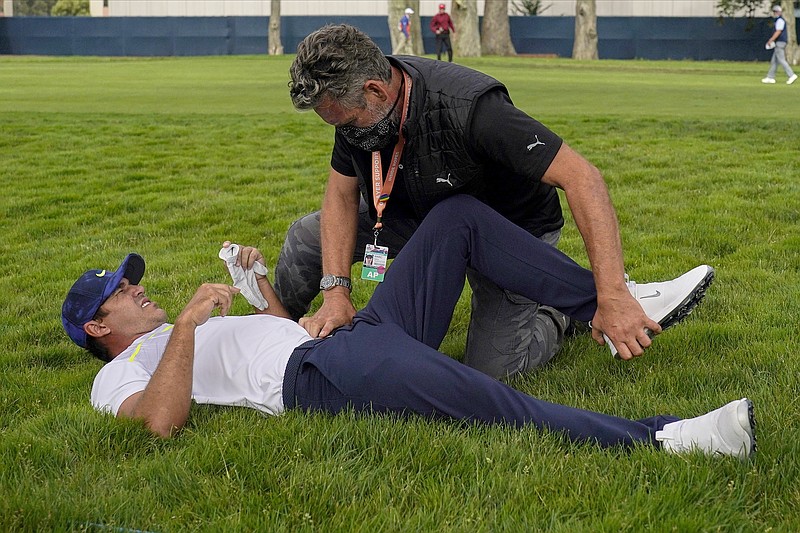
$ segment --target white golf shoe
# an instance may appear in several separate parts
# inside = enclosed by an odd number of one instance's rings
[[[790,77],[789,77],[786,83],[788,85],[790,85],[794,83],[798,78],[797,74],[794,74]]]
[[[627,280],[628,290],[641,306],[648,317],[659,323],[663,331],[686,318],[701,301],[714,277],[714,269],[707,265],[701,265],[670,281],[639,284]],[[618,351],[606,335],[603,336],[613,356],[617,357]]]
[[[762,79],[761,82],[765,84],[775,84],[776,82],[777,81],[773,78],[766,77]]]
[[[750,457],[756,452],[755,423],[752,400],[744,398],[729,403],[718,409],[697,417],[666,424],[662,430],[656,432],[655,439],[661,443],[664,450],[673,453],[685,453],[695,451],[701,451],[710,455],[721,455],[738,457],[743,460]]]

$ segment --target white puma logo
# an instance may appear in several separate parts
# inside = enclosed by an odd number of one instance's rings
[[[442,178],[436,178],[436,183],[446,183],[451,187],[453,187],[453,185],[450,180],[451,175],[449,172],[446,179]]]
[[[539,140],[538,135],[533,136],[535,137],[536,142],[528,145],[527,147],[527,151],[530,151],[535,147],[539,145],[545,145],[545,143]]]

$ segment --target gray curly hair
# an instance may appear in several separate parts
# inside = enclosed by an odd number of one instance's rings
[[[291,79],[289,86],[291,99],[296,109],[303,110],[316,108],[327,93],[345,107],[363,107],[366,103],[362,89],[366,80],[379,80],[388,83],[391,79],[391,66],[381,50],[365,33],[350,25],[327,25],[309,35],[298,45],[297,54],[289,70]]]

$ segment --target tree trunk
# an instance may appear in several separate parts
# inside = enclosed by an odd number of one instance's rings
[[[407,0],[408,5],[416,12],[411,17],[412,21],[411,32],[413,49],[413,53],[420,56],[425,54],[423,38],[424,32],[429,28],[423,28],[420,18],[419,11],[419,0]]]
[[[575,29],[573,53],[573,59],[588,60],[590,59],[595,60],[599,58],[597,45],[598,41],[596,13],[596,0],[576,0],[576,6]]]
[[[484,14],[481,35],[481,51],[483,55],[493,55],[508,56],[517,55],[511,39],[508,12],[508,0],[492,0],[485,3]]]
[[[798,45],[796,22],[794,11],[793,0],[781,0],[782,7],[785,21],[786,19],[786,28],[788,40],[786,51],[786,57],[788,62],[792,65],[798,65],[800,62],[800,48]]]
[[[420,25],[419,10],[419,0],[389,0],[388,21],[392,51],[393,54],[415,55],[422,55],[424,52]],[[399,22],[404,14],[406,8],[411,8],[415,12],[409,16],[410,20],[410,41],[406,42],[404,35],[399,31]]]
[[[284,51],[281,41],[280,22],[280,16],[281,0],[271,0],[271,8],[269,20],[268,43],[268,55],[283,55]]]
[[[456,33],[451,35],[454,57],[479,57],[481,53],[478,12],[477,7],[477,0],[452,0],[450,17],[452,18]]]

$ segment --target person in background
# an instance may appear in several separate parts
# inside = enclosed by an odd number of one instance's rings
[[[432,19],[429,26],[435,35],[436,41],[436,46],[437,60],[441,60],[442,48],[446,50],[448,57],[448,61],[452,63],[453,53],[450,38],[450,32],[455,33],[455,29],[451,18],[446,12],[446,8],[445,4],[438,4],[439,11]]]
[[[404,14],[401,18],[398,24],[398,28],[402,36],[398,40],[397,46],[393,52],[393,54],[412,55],[413,51],[410,29],[411,23],[410,15],[415,14],[412,8],[406,8]]]
[[[782,67],[786,74],[788,79],[786,83],[790,85],[795,82],[798,76],[793,71],[787,61],[785,52],[788,41],[786,22],[782,15],[782,7],[779,5],[774,5],[772,11],[774,22],[774,32],[767,42],[765,48],[773,50],[770,66],[767,76],[760,81],[765,84],[776,84],[775,78],[778,65]]]

